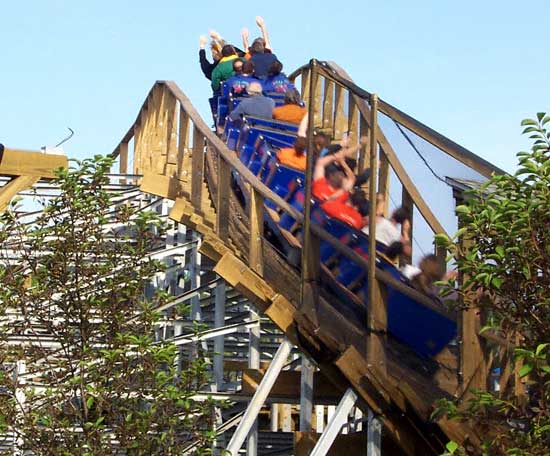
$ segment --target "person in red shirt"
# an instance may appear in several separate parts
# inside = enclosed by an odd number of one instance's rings
[[[334,218],[347,224],[358,230],[359,230],[368,222],[369,204],[364,192],[361,190],[356,190],[347,201],[344,202],[338,199],[325,201],[320,206],[329,217]]]
[[[345,161],[345,156],[341,153],[318,158],[316,162],[313,175],[312,194],[315,198],[321,201],[338,200],[344,202],[348,199],[349,193],[353,188],[355,184],[355,175]]]

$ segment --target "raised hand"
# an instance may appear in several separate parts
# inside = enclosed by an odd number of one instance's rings
[[[214,30],[210,30],[209,33],[210,37],[214,40],[221,40],[221,36],[218,32]]]
[[[200,49],[204,49],[206,45],[207,41],[207,37],[203,35],[201,35],[199,39],[199,45]]]
[[[256,16],[256,24],[261,28],[265,27],[265,23],[263,18],[260,16]]]

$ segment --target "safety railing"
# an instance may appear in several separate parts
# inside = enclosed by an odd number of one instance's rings
[[[258,179],[205,123],[190,101],[174,82],[160,81],[153,86],[134,123],[113,152],[113,157],[119,157],[119,172],[146,175],[150,173],[165,176],[185,184],[188,199],[197,214],[205,214],[211,201],[217,211],[211,225],[217,236],[225,243],[230,243],[230,218],[231,172],[236,172],[249,188],[250,200],[248,216],[249,236],[247,246],[239,246],[247,257],[248,264],[259,276],[263,276],[264,203],[269,201],[302,224],[303,239],[302,246],[300,302],[304,311],[314,307],[319,294],[320,271],[319,246],[321,241],[330,244],[342,256],[348,258],[367,271],[369,276],[369,292],[367,324],[371,334],[368,351],[369,355],[384,365],[384,336],[387,330],[387,319],[384,287],[389,286],[428,308],[456,321],[460,320],[455,313],[443,309],[430,298],[403,283],[375,266],[375,255],[365,259],[317,225],[310,222],[312,156],[308,156],[305,213],[300,213]],[[329,128],[336,139],[348,130],[355,141],[362,135],[369,135],[369,146],[360,151],[359,167],[364,170],[368,161],[372,169],[379,169],[378,173],[372,173],[369,191],[371,202],[378,192],[389,193],[389,171],[393,170],[403,186],[403,205],[410,208],[415,206],[435,233],[446,232],[408,176],[389,142],[377,125],[377,114],[384,109],[387,115],[393,115],[390,106],[378,100],[376,96],[360,90],[332,67],[313,60],[292,75],[301,81],[302,91],[309,104],[310,133],[316,127]],[[464,380],[473,377],[477,360],[471,358],[466,350],[462,350],[461,369]],[[463,323],[461,335],[463,348],[469,344],[465,337],[479,342],[479,331],[464,331]],[[309,139],[309,150],[313,150],[311,133]],[[371,229],[373,245],[375,225]],[[376,219],[371,212],[371,221]],[[446,147],[453,147],[448,141]]]

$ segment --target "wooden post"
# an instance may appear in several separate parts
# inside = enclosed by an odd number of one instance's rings
[[[345,93],[344,89],[341,85],[337,84],[335,88],[334,118],[334,133],[333,135],[335,140],[339,140],[342,139],[343,135],[346,131],[348,123],[348,120],[344,109],[345,105]]]
[[[352,93],[350,91],[348,94],[348,130],[350,133],[350,138],[352,142],[359,140],[358,133],[359,111]]]
[[[122,174],[127,174],[128,172],[128,143],[126,142],[122,142],[119,147],[119,173]]]
[[[377,124],[378,98],[376,94],[371,94],[371,114],[370,125],[371,129],[370,144],[370,169],[372,170],[369,182],[369,198],[372,203],[370,207],[369,220],[369,259],[368,282],[368,327],[371,332],[368,338],[367,347],[367,356],[368,362],[374,365],[382,371],[385,372],[386,367],[384,347],[384,336],[387,326],[387,320],[386,307],[380,286],[375,277],[376,265],[376,208],[377,172],[377,150],[378,146],[377,137]]]
[[[378,192],[384,196],[384,215],[387,219],[389,208],[389,188],[390,168],[389,163],[385,154],[381,146],[379,149],[380,160],[379,175]]]
[[[193,131],[193,148],[191,160],[191,202],[196,209],[201,209],[202,195],[202,188],[204,172],[204,147],[205,149],[204,137],[195,125]]]
[[[218,172],[218,179],[216,205],[216,231],[219,238],[224,242],[229,239],[229,215],[230,211],[229,202],[231,174],[231,170],[230,166],[223,158],[220,153],[218,156],[217,164]]]
[[[332,131],[334,118],[333,114],[334,92],[334,83],[330,80],[325,78],[324,83],[323,106],[322,126],[324,130],[330,128]]]
[[[479,330],[481,327],[480,309],[475,306],[475,302],[465,303],[464,309],[461,314],[461,319],[460,323],[461,331],[460,360],[460,375],[462,387],[462,392],[465,393],[472,389],[487,390],[487,367],[485,362],[484,347],[483,341],[479,336]],[[461,237],[460,241],[462,250],[467,252],[471,244],[471,240]],[[463,276],[458,279],[463,283],[467,280],[467,276]],[[459,229],[461,226],[461,221],[459,216]]]
[[[407,190],[403,185],[402,188],[402,197],[401,204],[403,208],[405,208],[410,216],[409,220],[410,222],[410,233],[411,245],[412,247],[413,233],[413,225],[414,205],[411,196]],[[400,260],[400,265],[403,266],[407,264],[412,264],[412,256],[401,255]]]
[[[256,189],[252,188],[251,192],[250,209],[250,229],[249,252],[249,263],[251,267],[259,276],[263,276],[263,253],[262,249],[264,225],[264,217],[263,213],[264,207],[264,198],[258,193]]]
[[[301,260],[301,311],[307,315],[315,326],[317,326],[317,318],[315,308],[318,293],[317,284],[320,265],[318,260],[319,254],[319,241],[310,231],[311,215],[312,180],[314,165],[314,153],[308,153],[306,161],[305,192],[302,253]],[[314,124],[313,113],[315,106],[315,91],[318,76],[317,69],[317,61],[313,58],[310,63],[310,96],[308,106],[309,117],[308,120],[308,151],[314,151],[313,130]]]
[[[367,119],[364,117],[362,113],[359,113],[360,117],[359,130],[360,128],[360,136],[366,136],[369,140],[368,146],[361,147],[359,154],[358,169],[358,173],[363,172],[366,168],[367,160],[370,164],[370,129],[368,125]]]
[[[189,146],[189,126],[190,122],[188,114],[184,110],[183,106],[180,106],[179,120],[178,135],[178,145],[177,156],[175,162],[173,163],[177,165],[177,178],[183,178],[182,173],[184,170],[183,166],[185,154]]]

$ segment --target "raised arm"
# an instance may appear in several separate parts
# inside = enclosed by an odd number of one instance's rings
[[[353,188],[355,184],[356,178],[355,174],[353,172],[347,164],[344,158],[339,158],[339,163],[342,167],[346,176],[346,178],[345,178],[342,186],[343,190],[347,191],[351,191]]]
[[[245,26],[241,31],[242,42],[243,44],[243,49],[244,53],[248,52],[249,46],[249,32],[247,28]]]
[[[262,17],[261,16],[257,16],[256,18],[256,22],[262,33],[262,36],[265,42],[265,48],[266,48],[272,51],[273,49],[270,42],[269,37],[265,23]]]

